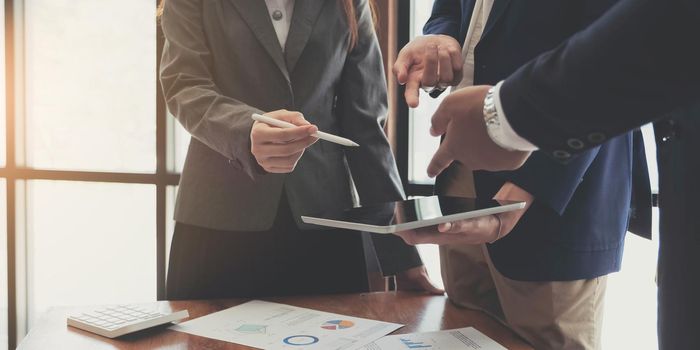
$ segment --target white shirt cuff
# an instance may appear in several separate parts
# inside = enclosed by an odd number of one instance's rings
[[[522,151],[535,151],[539,148],[517,134],[508,121],[501,103],[500,96],[500,89],[504,81],[500,81],[494,88],[493,98],[500,126],[491,131],[497,135],[491,139],[498,139],[497,143],[502,145],[505,148]]]

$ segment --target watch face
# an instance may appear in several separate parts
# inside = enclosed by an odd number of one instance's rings
[[[487,127],[492,128],[490,127],[495,127],[500,126],[500,124],[497,118],[492,116],[493,117],[489,117],[485,120]]]
[[[497,112],[495,106],[493,95],[493,88],[491,88],[488,92],[485,98],[484,102],[484,106],[483,110],[484,116],[487,120],[493,118],[497,117]]]
[[[487,124],[498,123],[498,115],[494,104],[490,103],[492,104],[486,104],[484,107],[484,117],[487,123]]]

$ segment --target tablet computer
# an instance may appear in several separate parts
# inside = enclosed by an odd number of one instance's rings
[[[383,234],[387,234],[437,225],[443,223],[489,215],[521,209],[525,208],[525,202],[501,201],[472,198],[441,196],[431,196],[408,200],[378,204],[313,215],[305,215],[300,218],[304,223],[322,226]]]

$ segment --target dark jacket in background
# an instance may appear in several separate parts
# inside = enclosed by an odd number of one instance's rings
[[[624,0],[592,25],[552,51],[540,56],[506,79],[501,91],[502,104],[508,119],[517,133],[532,142],[546,152],[565,160],[610,138],[651,121],[660,120],[654,127],[657,136],[660,189],[660,244],[658,273],[659,293],[659,345],[662,350],[700,349],[700,298],[700,182],[700,25],[700,3],[696,0]],[[571,140],[581,141],[585,146],[581,149],[571,148]]]

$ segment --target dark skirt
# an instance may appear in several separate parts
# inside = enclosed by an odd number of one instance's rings
[[[257,232],[221,231],[176,222],[171,251],[167,279],[167,299],[253,298],[272,296],[307,295],[366,292],[369,287],[361,233],[342,230],[300,230],[294,221],[286,200],[282,199],[274,225],[270,230]]]

